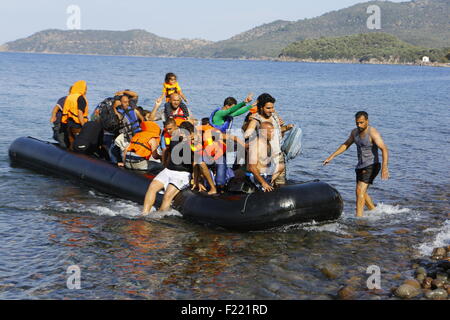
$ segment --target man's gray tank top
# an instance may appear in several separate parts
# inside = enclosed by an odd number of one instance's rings
[[[354,136],[354,140],[357,147],[358,163],[355,169],[361,169],[371,165],[379,163],[378,146],[370,140],[370,133],[371,127],[369,127],[367,133],[365,137],[361,138],[357,130]]]

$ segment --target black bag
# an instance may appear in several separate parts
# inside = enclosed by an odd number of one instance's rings
[[[103,129],[107,131],[116,135],[121,127],[120,121],[119,120],[113,109],[113,105],[115,100],[111,97],[104,100],[98,105],[96,109],[98,109],[101,122]]]

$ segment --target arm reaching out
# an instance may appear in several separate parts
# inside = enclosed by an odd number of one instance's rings
[[[155,101],[155,103],[154,107],[150,115],[150,119],[151,121],[155,121],[159,119],[156,119],[156,115],[158,110],[161,105],[163,100],[162,96]]]
[[[325,160],[324,160],[323,164],[324,166],[328,164],[330,162],[337,156],[341,154],[347,150],[354,142],[354,140],[353,131],[352,131],[348,139],[331,155]]]

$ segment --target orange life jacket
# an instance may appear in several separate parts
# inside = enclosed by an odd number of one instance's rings
[[[78,106],[78,97],[83,96],[86,100],[86,107],[83,114],[83,117],[87,122],[88,118],[88,103],[86,97],[87,85],[85,81],[81,80],[74,83],[70,92],[65,101],[63,108],[61,122],[67,124],[69,119],[71,119],[77,124],[81,124],[78,115],[79,111]]]
[[[202,149],[206,155],[216,160],[223,156],[226,151],[226,146],[221,139],[213,140],[213,133],[217,133],[214,135],[217,139],[218,135],[220,137],[221,131],[209,125],[202,125],[200,129],[202,132],[202,138],[203,140]]]
[[[177,126],[180,126],[183,122],[187,121],[187,119],[183,117],[174,117],[175,123],[176,121]]]
[[[148,160],[151,156],[154,150],[152,148],[149,142],[154,137],[157,141],[158,145],[160,141],[160,128],[155,122],[151,121],[146,121],[141,123],[141,127],[143,131],[137,133],[133,137],[127,150],[127,152],[133,152],[139,156]]]

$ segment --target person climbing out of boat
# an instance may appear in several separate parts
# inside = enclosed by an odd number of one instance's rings
[[[53,139],[58,142],[59,146],[64,149],[66,149],[68,145],[67,133],[67,129],[65,125],[61,122],[62,118],[62,114],[65,101],[68,96],[64,96],[59,99],[55,105],[52,110],[50,121],[53,125]],[[72,86],[69,90],[69,95],[71,90]]]
[[[337,156],[345,152],[354,142],[357,147],[358,162],[355,170],[356,174],[356,217],[363,217],[364,205],[369,210],[375,209],[375,205],[368,193],[368,189],[381,170],[381,176],[382,180],[386,180],[390,178],[388,166],[389,151],[380,134],[376,128],[369,126],[369,120],[368,113],[364,111],[360,111],[355,114],[356,128],[352,130],[347,140],[332,154],[322,164],[327,165]],[[378,149],[381,149],[383,159],[382,164],[380,166]]]
[[[71,88],[70,93],[67,97],[64,103],[61,120],[61,123],[66,126],[67,134],[69,145],[69,149],[73,151],[73,145],[75,138],[80,132],[82,127],[88,120],[88,113],[89,109],[88,102],[86,97],[87,91],[87,83],[83,80],[75,82]]]
[[[127,169],[147,171],[154,171],[162,169],[163,167],[160,161],[156,159],[157,157],[157,150],[160,140],[160,136],[161,130],[157,123],[150,121],[143,121],[141,125],[142,130],[134,135],[128,147],[125,152],[124,159],[125,166]],[[148,112],[144,111],[144,115]]]
[[[278,158],[278,155],[273,153],[272,143],[271,142],[275,134],[275,127],[271,122],[265,121],[261,123],[259,130],[259,136],[255,139],[251,141],[249,145],[247,167],[247,175],[252,183],[260,190],[266,192],[270,192],[274,190],[275,183],[276,179],[280,176],[284,169]]]
[[[168,147],[169,153],[167,163],[167,167],[156,176],[151,183],[146,192],[142,214],[145,216],[148,215],[156,200],[156,195],[160,190],[164,189],[165,191],[162,203],[158,211],[165,211],[170,208],[172,201],[179,192],[184,189],[189,187],[191,175],[193,171],[194,155],[191,147],[194,141],[194,125],[187,121],[181,124],[177,130],[173,133],[170,145]]]
[[[192,190],[198,189],[198,191],[202,192],[207,190],[203,181],[205,179],[209,188],[208,194],[212,195],[217,193],[216,184],[210,169],[215,169],[216,161],[223,156],[225,150],[225,145],[222,140],[220,131],[209,125],[209,118],[202,118],[202,124],[196,128],[194,142],[191,149],[194,151],[194,179],[192,185]]]
[[[103,133],[103,129],[100,118],[96,117],[94,121],[89,121],[84,124],[80,132],[76,137],[73,144],[73,151],[79,153],[94,156],[101,159],[109,160],[109,157],[106,146],[104,146]],[[98,115],[98,110],[96,110],[96,114]]]
[[[151,113],[151,119],[154,121],[162,120],[164,122],[169,118],[174,118],[178,126],[182,123],[186,121],[191,121],[190,112],[187,106],[182,102],[179,94],[174,93],[170,95],[169,102],[165,103],[162,110],[159,109],[162,104],[162,99],[160,96],[155,102],[154,108]]]
[[[216,108],[211,114],[209,120],[210,125],[224,134],[231,129],[234,117],[239,116],[249,111],[254,105],[248,105],[253,99],[253,94],[249,93],[242,103],[238,104],[236,99],[233,97],[228,97],[224,100],[223,107]],[[222,191],[232,175],[226,175],[229,171],[227,163],[226,151],[222,156],[215,161],[216,165],[216,172],[215,181],[218,189]]]
[[[276,99],[267,93],[262,93],[257,99],[257,112],[249,115],[249,120],[244,133],[244,139],[253,139],[256,137],[263,122],[271,122],[274,128],[274,132],[271,144],[272,152],[277,155],[280,165],[283,169],[283,172],[279,175],[275,181],[276,185],[282,185],[286,184],[285,158],[283,152],[281,152],[281,143],[284,132],[291,130],[295,126],[292,124],[286,125],[278,115],[275,110],[275,105]]]
[[[165,97],[167,103],[170,99],[170,96],[174,93],[178,93],[187,105],[188,101],[183,93],[181,88],[177,80],[177,76],[173,73],[167,73],[165,77],[165,81],[163,84],[161,99],[162,102]]]

